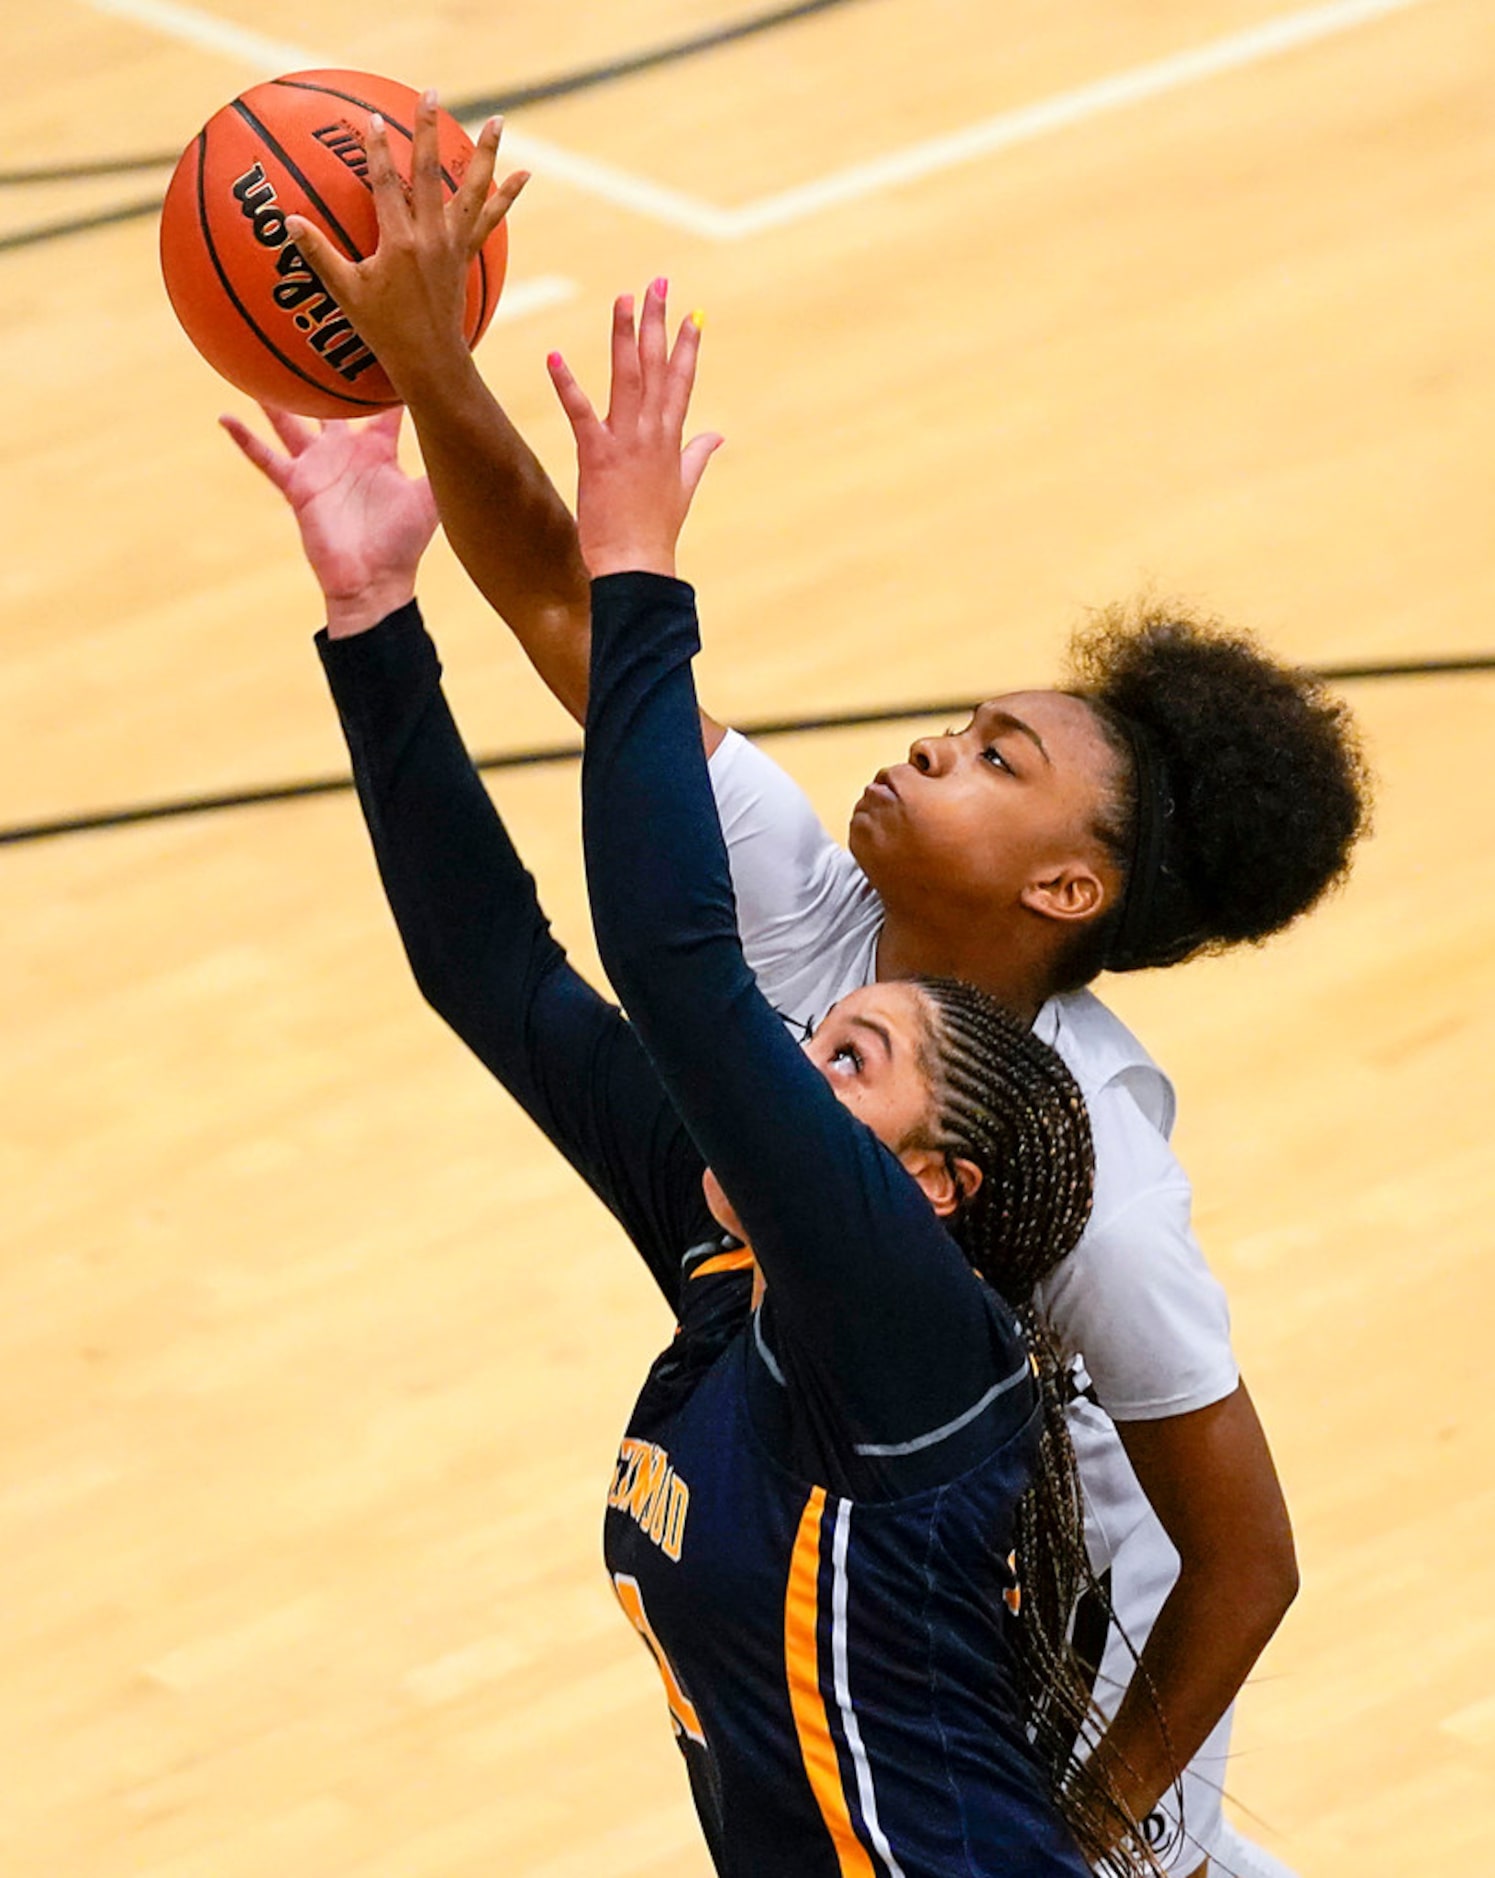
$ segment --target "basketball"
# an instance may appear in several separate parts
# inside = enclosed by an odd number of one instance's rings
[[[384,116],[393,160],[407,187],[418,94],[410,88],[366,73],[332,70],[290,74],[248,89],[209,120],[178,161],[163,204],[160,250],[166,289],[177,318],[202,356],[229,382],[255,400],[311,417],[368,415],[399,402],[386,374],[286,230],[286,215],[297,214],[316,224],[350,259],[361,260],[377,246],[378,229],[364,146],[371,114]],[[507,227],[500,222],[472,263],[463,325],[469,346],[482,336],[496,308],[507,264]],[[475,146],[454,119],[439,113],[439,149],[445,190],[452,195],[465,173]]]

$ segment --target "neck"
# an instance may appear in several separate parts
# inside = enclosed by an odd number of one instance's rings
[[[1031,1026],[1047,997],[1052,944],[1048,934],[1037,931],[1032,920],[1014,921],[993,935],[989,922],[984,925],[979,942],[958,931],[932,931],[926,919],[916,919],[885,906],[885,921],[878,943],[876,969],[879,982],[927,975],[958,979],[984,990],[1023,1022]]]

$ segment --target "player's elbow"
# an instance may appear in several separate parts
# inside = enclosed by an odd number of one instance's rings
[[[474,994],[479,978],[475,971],[469,974],[454,969],[451,961],[439,946],[416,943],[406,935],[405,951],[415,985],[424,1002],[455,1035],[481,1056],[480,1035],[484,1030],[494,1028],[494,1013]],[[501,1015],[503,1010],[501,1002],[494,999]]]
[[[1180,1587],[1188,1586],[1192,1602],[1212,1613],[1211,1623],[1231,1632],[1238,1647],[1254,1657],[1274,1634],[1297,1595],[1301,1583],[1292,1532],[1284,1517],[1280,1522],[1262,1522],[1243,1534],[1237,1530],[1226,1544],[1202,1537],[1192,1546],[1186,1536],[1180,1550]]]
[[[1294,1542],[1289,1532],[1273,1556],[1269,1576],[1270,1581],[1267,1593],[1267,1601],[1273,1613],[1271,1628],[1275,1630],[1297,1597],[1301,1586],[1301,1577]]]
[[[1239,1568],[1229,1594],[1229,1604],[1242,1635],[1259,1649],[1264,1646],[1278,1628],[1300,1590],[1300,1576],[1293,1536],[1285,1524],[1280,1530],[1261,1533],[1258,1543],[1239,1558]]]

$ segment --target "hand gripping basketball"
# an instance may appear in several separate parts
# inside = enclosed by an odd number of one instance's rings
[[[485,128],[480,149],[434,99],[374,74],[318,69],[290,74],[252,87],[214,114],[182,154],[163,202],[160,243],[163,278],[176,316],[203,357],[232,384],[263,404],[327,419],[371,414],[401,401],[418,370],[447,372],[481,339],[498,301],[508,263],[506,213],[526,178],[517,174],[492,191],[497,125]],[[395,165],[411,163],[408,185]]]
[[[469,356],[462,321],[469,267],[528,181],[528,172],[513,172],[490,194],[502,126],[501,118],[485,122],[462,184],[449,198],[444,191],[437,134],[438,94],[428,89],[416,107],[409,200],[391,156],[387,129],[381,115],[371,117],[367,142],[368,174],[378,221],[378,246],[364,261],[352,262],[316,226],[293,214],[286,226],[374,353],[402,399],[408,398],[422,379],[462,366]]]

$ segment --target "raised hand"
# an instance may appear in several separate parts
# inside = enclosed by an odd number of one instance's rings
[[[283,455],[232,414],[219,421],[247,458],[274,484],[295,514],[305,555],[325,597],[329,630],[335,638],[365,630],[413,598],[420,559],[437,526],[436,507],[426,478],[410,478],[399,466],[396,447],[403,413],[398,407],[359,424],[339,420],[319,424],[267,407],[261,408],[286,450]]]
[[[493,117],[483,126],[463,182],[448,200],[443,188],[438,136],[437,93],[428,89],[417,104],[411,154],[411,180],[408,198],[391,156],[383,117],[373,115],[366,143],[368,175],[378,219],[379,239],[374,253],[356,264],[340,252],[322,231],[299,217],[287,217],[287,227],[408,404],[429,377],[464,367],[469,352],[462,328],[468,273],[472,261],[528,181],[528,172],[514,172],[490,195],[503,120]]]
[[[549,355],[549,372],[574,434],[578,456],[578,526],[582,554],[591,577],[628,570],[675,574],[675,544],[708,461],[724,439],[717,433],[703,433],[681,447],[698,358],[702,320],[698,313],[684,320],[671,350],[666,331],[666,282],[660,278],[648,288],[635,334],[633,297],[624,295],[614,303],[611,400],[606,418],[601,420],[559,352]]]

